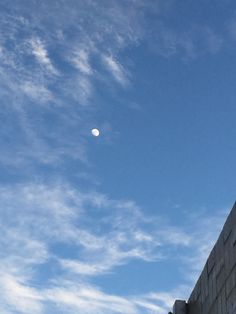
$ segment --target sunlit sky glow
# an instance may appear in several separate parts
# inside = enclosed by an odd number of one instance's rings
[[[235,201],[236,118],[236,2],[229,0],[190,0],[186,1],[168,0],[41,0],[0,0],[0,123],[0,314],[75,314],[165,314],[170,310],[175,298],[187,298],[230,209]],[[91,132],[95,127],[99,130],[100,136]]]

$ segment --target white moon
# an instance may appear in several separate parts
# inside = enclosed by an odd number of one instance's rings
[[[91,132],[93,136],[97,137],[100,135],[100,131],[96,128],[93,128],[91,131]]]

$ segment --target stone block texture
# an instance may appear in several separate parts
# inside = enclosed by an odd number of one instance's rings
[[[186,310],[187,310],[186,306],[187,306],[185,301],[181,300],[176,300],[173,308],[173,314],[186,314]]]
[[[187,303],[186,314],[236,314],[236,202],[228,217],[221,233],[215,245],[210,254],[202,272],[195,286]]]

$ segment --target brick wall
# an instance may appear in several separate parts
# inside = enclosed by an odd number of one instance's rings
[[[236,314],[236,202],[226,221],[222,231],[213,249],[210,254],[202,272],[187,303],[187,314]]]

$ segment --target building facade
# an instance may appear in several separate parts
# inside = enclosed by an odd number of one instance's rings
[[[177,300],[174,305],[173,312],[175,314],[236,314],[236,202],[226,221],[218,239],[209,256],[201,274],[187,302],[181,300]]]

